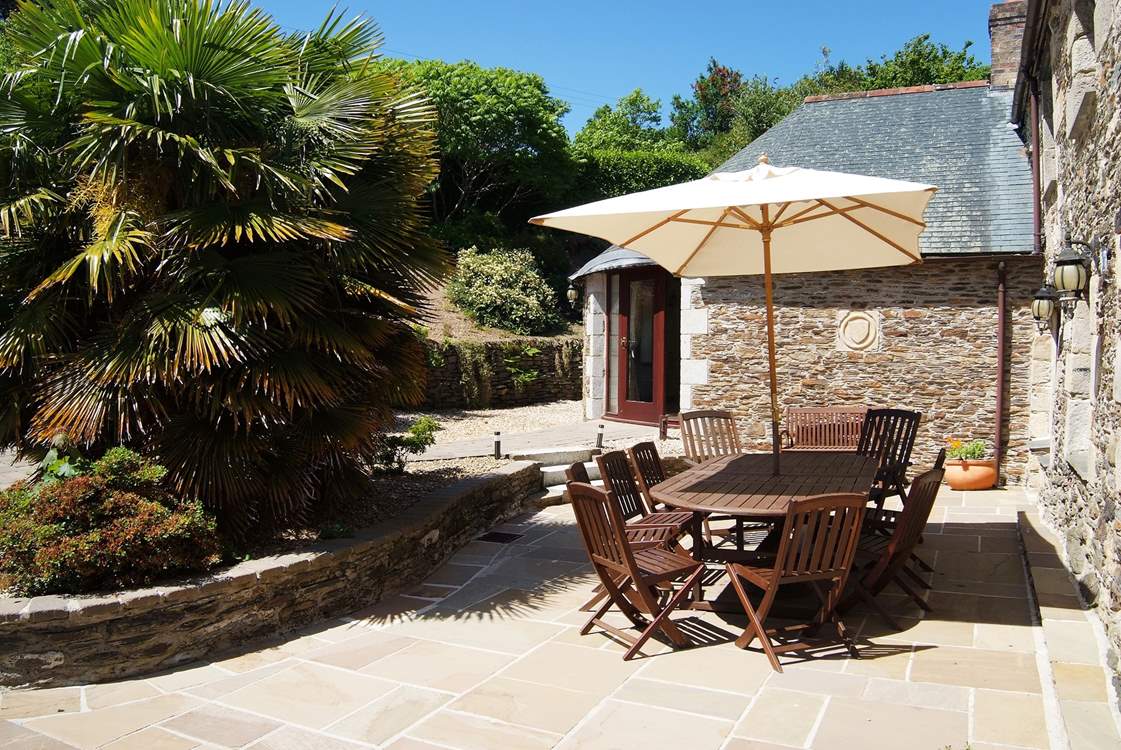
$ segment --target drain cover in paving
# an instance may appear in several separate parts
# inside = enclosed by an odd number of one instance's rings
[[[490,531],[477,538],[481,541],[503,544],[508,544],[522,537],[524,534],[519,534],[504,532]]]

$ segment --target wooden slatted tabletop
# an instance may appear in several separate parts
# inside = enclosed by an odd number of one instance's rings
[[[808,451],[781,454],[780,474],[773,475],[773,458],[771,454],[747,454],[714,458],[689,469],[651,488],[652,498],[673,507],[694,512],[760,518],[785,516],[790,501],[817,495],[848,492],[867,493],[873,484],[878,464],[876,459],[853,453],[841,453],[825,451]]]

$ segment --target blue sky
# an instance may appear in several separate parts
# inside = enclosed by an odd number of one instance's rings
[[[808,0],[718,2],[585,0],[546,2],[499,0],[353,0],[339,4],[354,14],[361,13],[376,19],[386,35],[386,54],[402,57],[437,58],[452,61],[471,59],[485,66],[503,66],[540,73],[554,93],[573,107],[565,122],[571,133],[578,130],[598,105],[613,102],[638,86],[661,101],[666,112],[673,93],[686,93],[711,56],[750,75],[765,74],[786,84],[814,67],[823,45],[831,49],[831,59],[857,63],[894,50],[919,33],[931,33],[934,39],[956,48],[969,39],[976,58],[988,63],[990,52],[986,21],[991,2],[981,0],[854,0],[847,2]],[[318,24],[331,4],[312,0],[255,0],[288,29],[305,29]]]

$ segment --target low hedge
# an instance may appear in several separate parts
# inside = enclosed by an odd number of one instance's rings
[[[167,576],[205,571],[220,561],[220,544],[215,522],[198,501],[178,498],[161,485],[167,470],[124,448],[113,448],[87,467],[80,462],[62,462],[60,476],[58,460],[45,464],[46,475],[36,481],[20,482],[0,493],[0,585],[22,595],[58,594],[143,586]]]
[[[704,160],[693,154],[668,151],[636,151],[596,150],[585,155],[580,171],[580,193],[586,201],[598,200],[702,178],[709,173],[710,169]]]

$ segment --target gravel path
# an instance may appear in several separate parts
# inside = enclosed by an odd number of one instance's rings
[[[500,409],[461,409],[400,413],[395,428],[404,430],[421,416],[431,416],[439,422],[443,429],[436,433],[436,445],[492,435],[496,430],[506,434],[522,433],[583,422],[583,406],[581,401],[571,400]]]

